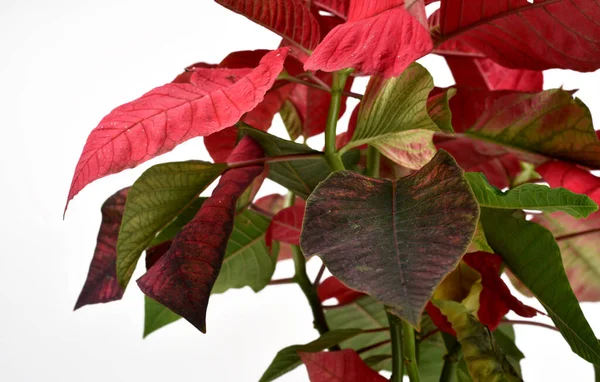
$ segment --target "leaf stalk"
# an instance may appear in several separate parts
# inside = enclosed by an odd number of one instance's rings
[[[336,130],[341,108],[341,104],[342,94],[345,84],[350,73],[347,71],[339,71],[333,73],[332,87],[331,92],[331,100],[325,133],[325,153],[326,159],[331,170],[334,171],[344,170],[345,168],[340,156],[336,148]]]
[[[366,175],[370,177],[375,178],[379,177],[380,169],[380,153],[376,148],[369,144],[367,151],[367,164]]]

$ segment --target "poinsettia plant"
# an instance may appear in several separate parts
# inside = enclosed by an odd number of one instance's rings
[[[214,163],[195,160],[158,164],[145,171],[133,185],[110,196],[102,207],[102,222],[89,274],[75,307],[121,299],[144,252],[146,273],[135,282],[147,297],[145,335],[182,317],[204,333],[210,295],[248,286],[257,292],[270,285],[295,282],[307,297],[319,336],[311,342],[281,349],[260,379],[268,382],[305,363],[311,381],[385,381],[379,370],[390,370],[394,382],[407,375],[411,381],[521,381],[519,362],[523,355],[515,345],[509,310],[521,316],[526,324],[536,315],[548,315],[574,353],[593,364],[600,365],[600,344],[580,308],[579,302],[600,300],[598,242],[600,238],[600,180],[589,171],[600,168],[600,144],[587,106],[568,89],[543,90],[543,70],[555,68],[589,72],[600,68],[600,3],[592,0],[440,0],[215,0],[219,3],[282,36],[281,46],[271,50],[233,52],[217,64],[197,63],[188,67],[173,80],[110,112],[90,134],[75,170],[68,201],[94,180],[137,166],[193,138],[202,137]],[[414,61],[430,53],[444,56],[457,84],[449,88],[436,88],[429,72]],[[501,274],[507,273],[517,288],[539,300],[544,311],[535,310],[512,295]],[[279,259],[294,261],[296,275],[290,279],[271,280]],[[289,194],[254,197],[267,177],[288,189]],[[337,125],[349,97],[360,99],[346,128]],[[278,112],[290,136],[287,140],[267,133]],[[317,255],[324,264],[314,281],[306,273],[306,261]],[[371,76],[364,95],[351,91],[354,77]],[[324,133],[325,149],[308,147],[305,139]],[[217,185],[209,198],[200,196],[215,181]],[[439,8],[427,15],[426,6],[439,3]]]

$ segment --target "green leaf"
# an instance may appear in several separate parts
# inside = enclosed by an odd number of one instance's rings
[[[372,77],[360,106],[356,129],[351,140],[340,152],[344,152],[352,148],[366,144],[370,144],[375,147],[383,154],[395,162],[411,169],[418,169],[428,162],[435,153],[435,148],[432,142],[433,132],[440,130],[431,118],[428,112],[427,102],[429,94],[433,88],[433,79],[426,69],[415,63],[408,67],[401,76],[387,79],[380,77]],[[412,130],[420,130],[419,133],[406,134]]]
[[[440,89],[436,89],[429,96],[427,103],[428,112],[431,118],[441,131],[450,134],[454,134],[454,130],[452,126],[452,114],[449,103],[451,98],[456,94],[456,88]]]
[[[279,112],[281,116],[282,120],[291,139],[291,140],[295,141],[302,133],[302,121],[295,107],[291,101],[287,100],[283,103]]]
[[[317,185],[327,177],[330,173],[330,169],[324,157],[290,161],[269,163],[269,178],[294,192],[299,196],[306,199]],[[319,152],[312,149],[305,145],[295,143],[243,125],[240,130],[251,137],[262,146],[266,156],[271,157],[292,154],[319,154]],[[345,154],[342,158],[347,169],[357,163],[360,156],[358,152],[353,151]]]
[[[489,184],[485,176],[481,173],[466,173],[465,176],[469,182],[478,201],[481,207],[508,209],[521,209],[538,210],[546,212],[564,211],[577,218],[585,218],[591,213],[598,210],[598,206],[588,196],[574,193],[564,188],[551,188],[544,185],[532,184],[525,184],[504,192]]]
[[[229,289],[249,286],[257,293],[269,283],[275,269],[276,261],[271,255],[263,239],[271,221],[260,214],[250,211],[246,211],[236,217],[233,230],[228,242],[220,273],[212,289],[211,294],[222,293]]]
[[[145,171],[132,186],[129,192],[117,245],[117,276],[121,285],[125,288],[129,281],[141,254],[151,243],[157,234],[190,205],[222,172],[226,168],[226,164],[215,164],[198,161],[188,161],[156,165]]]
[[[482,209],[481,219],[489,244],[496,252],[502,256],[505,263],[519,280],[524,283],[542,304],[555,324],[574,352],[591,363],[600,364],[600,344],[586,319],[572,290],[563,266],[560,250],[551,232],[538,224],[524,220],[522,216],[517,216],[511,211],[488,209]]]
[[[158,233],[149,246],[150,247],[155,246],[172,239],[179,233],[184,226],[192,220],[199,210],[204,202],[207,198],[197,198],[184,209],[168,226]]]
[[[520,350],[517,346],[515,342],[515,333],[514,329],[512,325],[500,325],[493,333],[496,343],[500,348],[506,356],[507,359],[511,364],[520,377],[522,375],[520,361],[526,357]]]
[[[436,334],[419,343],[418,347],[419,351],[418,365],[420,378],[420,382],[439,382],[444,361],[445,349],[440,333],[436,333]]]
[[[585,104],[578,99],[572,97],[572,92],[556,89],[536,93],[520,93],[514,92],[500,97],[495,96],[473,127],[466,132],[467,136],[497,143],[504,146],[528,162],[539,164],[545,161],[544,157],[559,159],[597,169],[600,168],[600,143],[594,130],[591,113]]]
[[[272,381],[298,367],[302,362],[297,352],[319,352],[330,347],[338,344],[343,341],[356,336],[363,332],[359,329],[348,329],[346,330],[333,330],[326,333],[316,340],[304,345],[295,345],[287,347],[279,351],[261,378],[259,382],[267,382]]]
[[[447,318],[456,332],[471,376],[475,382],[514,381],[521,381],[521,379],[511,365],[495,342],[494,337],[491,332],[474,317],[470,313],[468,309],[461,304],[453,301],[437,300],[433,302]]]
[[[181,317],[156,301],[144,295],[145,303],[145,313],[144,332],[143,336],[144,338],[153,332],[163,327],[180,319]]]
[[[455,268],[465,252],[475,233],[479,212],[479,207],[463,172],[450,155],[441,150],[432,161],[416,173],[396,181],[385,179],[374,179],[346,171],[337,171],[318,186],[308,199],[301,238],[301,246],[306,256],[318,255],[327,266],[331,273],[352,289],[369,294],[387,305],[397,315],[418,328],[422,313],[434,290],[444,277]]]
[[[560,248],[564,267],[572,288],[579,301],[600,301],[600,258],[598,249],[600,240],[600,213],[596,213],[586,219],[576,219],[564,213],[535,215],[533,221],[542,225],[551,231],[557,239]]]
[[[479,220],[475,234],[471,243],[467,251],[469,253],[483,251],[481,252],[494,253],[493,249],[489,245],[486,238],[481,222]]]
[[[385,328],[389,326],[387,316],[383,304],[377,302],[374,298],[367,296],[363,296],[346,305],[326,309],[325,314],[328,325],[331,330],[336,330],[357,328],[364,330]],[[341,342],[340,347],[344,349],[349,348],[356,350],[362,349],[370,346],[390,339],[390,332],[376,332],[353,337]],[[386,344],[360,354],[363,359],[375,356],[388,355],[392,354],[391,345]],[[391,370],[391,361],[387,360],[378,364],[378,369],[382,369]]]

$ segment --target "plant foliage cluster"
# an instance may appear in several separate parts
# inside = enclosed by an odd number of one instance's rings
[[[320,336],[311,342],[281,349],[260,379],[268,382],[305,363],[312,381],[386,381],[377,371],[392,370],[392,382],[408,375],[411,381],[521,381],[519,362],[524,356],[515,345],[511,321],[504,318],[510,310],[530,321],[535,315],[548,315],[574,353],[593,364],[600,365],[600,344],[580,308],[579,301],[600,301],[600,211],[600,180],[589,171],[600,169],[600,144],[587,106],[567,89],[543,90],[543,70],[555,68],[588,72],[600,69],[600,3],[595,0],[509,0],[215,0],[219,3],[283,37],[277,49],[233,52],[217,64],[197,63],[188,67],[173,80],[110,112],[90,134],[75,170],[68,201],[94,180],[137,166],[193,138],[202,137],[214,163],[193,160],[155,165],[142,174],[132,186],[114,193],[102,206],[102,222],[89,273],[76,306],[120,300],[142,255],[147,272],[135,282],[146,296],[145,335],[183,317],[203,333],[210,295],[248,286],[257,292],[270,285],[297,283],[307,297]],[[444,57],[457,83],[449,88],[437,88],[427,70],[414,61],[430,53]],[[518,301],[500,276],[506,271],[518,289],[538,299],[545,311],[541,312]],[[266,177],[289,189],[289,194],[254,198]],[[278,261],[287,259],[295,263],[295,276],[288,280],[271,280]],[[267,133],[275,115],[279,113],[289,134],[289,141]],[[315,281],[307,277],[305,262],[313,256],[320,257],[324,265]],[[370,76],[365,94],[352,93],[352,81],[356,76]],[[305,139],[324,133],[326,147],[321,151],[308,146]],[[336,126],[343,113],[352,113],[347,130]],[[361,100],[356,109],[345,111],[349,96]],[[217,186],[209,197],[199,196],[216,180]],[[427,18],[426,6],[437,3],[440,7]],[[333,275],[322,281],[325,268]],[[337,304],[322,304],[335,297]]]

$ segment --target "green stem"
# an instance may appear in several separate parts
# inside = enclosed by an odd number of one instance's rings
[[[595,377],[595,382],[600,382],[600,365],[594,365]]]
[[[390,333],[392,344],[392,374],[390,382],[402,382],[404,373],[403,350],[402,325],[401,319],[394,315],[388,312],[387,315],[390,327]]]
[[[344,170],[345,168],[340,156],[337,151],[336,146],[336,132],[341,106],[342,93],[349,74],[348,70],[347,71],[334,72],[333,76],[331,92],[331,100],[325,133],[325,154],[327,162],[331,170],[334,171]]]
[[[318,296],[316,288],[308,277],[306,270],[306,261],[302,252],[299,246],[291,246],[293,259],[295,267],[295,272],[294,281],[298,284],[305,295],[311,308],[314,320],[314,328],[322,335],[330,330],[329,329],[320,300]],[[339,350],[339,346],[338,348],[335,350]]]
[[[460,360],[461,347],[460,342],[456,341],[452,347],[444,357],[444,364],[440,378],[439,382],[454,382],[456,379],[456,368],[457,370],[459,360]]]
[[[366,175],[375,178],[379,177],[380,167],[380,152],[373,146],[369,145],[367,151],[367,166]]]
[[[401,321],[402,330],[403,346],[403,360],[406,367],[410,382],[419,382],[420,380],[416,354],[415,332],[413,327],[405,321]]]

